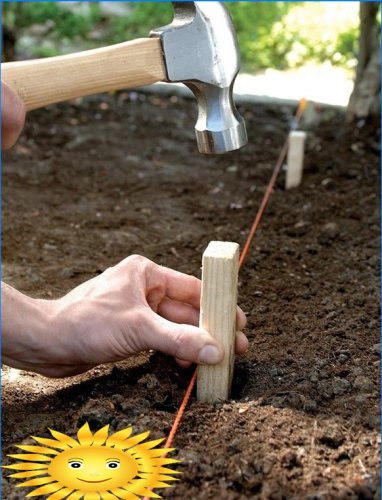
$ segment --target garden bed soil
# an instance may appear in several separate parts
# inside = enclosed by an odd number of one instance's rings
[[[308,134],[303,183],[298,189],[284,191],[284,172],[280,176],[239,279],[239,303],[248,316],[249,351],[236,361],[232,400],[213,405],[197,403],[193,395],[174,443],[182,477],[173,489],[158,490],[164,497],[178,499],[379,499],[379,164],[379,127],[362,122],[348,126],[341,111],[321,108],[318,121]],[[194,137],[195,102],[178,98],[124,92],[111,96],[97,96],[29,113],[25,130],[17,145],[3,157],[3,280],[33,297],[56,298],[130,254],[138,253],[171,268],[200,277],[201,256],[210,240],[231,240],[243,245],[288,129],[293,111],[290,107],[251,105],[240,108],[247,122],[250,143],[242,151],[216,157],[204,157],[197,152]],[[73,435],[86,420],[94,431],[108,422],[113,430],[133,425],[135,432],[150,430],[152,438],[166,437],[192,372],[179,369],[171,358],[158,353],[144,353],[112,366],[100,366],[81,376],[56,381],[22,371],[15,380],[6,367],[3,372],[3,454],[16,453],[14,446],[32,435],[48,436],[48,427]],[[26,490],[15,489],[16,480],[3,479],[3,499],[25,498]]]

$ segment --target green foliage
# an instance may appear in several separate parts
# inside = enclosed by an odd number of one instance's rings
[[[35,23],[42,23],[49,19],[54,19],[59,17],[62,11],[60,5],[54,2],[39,2],[29,4],[21,2],[3,2],[3,23],[14,29],[23,28]]]
[[[92,16],[87,16],[73,12],[68,10],[57,2],[25,2],[17,3],[10,2],[3,5],[5,23],[8,18],[12,17],[12,24],[15,29],[27,27],[34,24],[43,23],[49,20],[54,21],[54,33],[59,37],[65,37],[71,39],[77,36],[85,36],[92,29],[93,21]]]
[[[339,2],[226,2],[237,31],[244,69],[251,71],[273,67],[280,69],[296,67],[312,60],[318,62],[328,61],[348,67],[354,64],[358,35],[358,5],[354,2],[346,2],[341,6]],[[151,29],[168,24],[172,19],[172,5],[168,2],[132,2],[127,5],[126,14],[117,15],[105,14],[98,2],[78,2],[79,7],[74,9],[58,2],[4,2],[3,7],[3,23],[14,29],[15,33],[27,32],[27,28],[34,24],[40,24],[50,20],[52,26],[47,37],[55,43],[48,45],[41,44],[33,49],[35,55],[52,55],[56,46],[58,54],[62,49],[63,42],[67,47],[70,40],[75,40],[77,49],[81,42],[82,48],[120,42],[130,39],[147,36]],[[99,32],[96,37],[92,36],[93,31]]]
[[[277,49],[277,41],[271,35],[272,28],[276,22],[280,21],[295,3],[293,2],[263,2],[259,3],[245,2],[232,2],[227,5],[233,19],[234,24],[237,31],[242,60],[247,69],[256,69],[279,66],[280,62],[280,58]]]
[[[342,56],[344,60],[348,60],[354,57],[358,49],[359,27],[350,29],[347,31],[338,34],[336,46],[337,50]]]
[[[358,19],[358,5],[354,3],[350,5],[346,2],[342,4],[337,2],[314,2],[310,3],[301,3],[293,6],[285,16],[274,24],[268,38],[274,41],[272,61],[277,61],[280,68],[291,68],[300,66],[309,61],[322,62],[327,61],[332,63],[350,67],[354,65],[359,32]]]
[[[108,37],[112,42],[116,43],[139,37],[147,37],[151,29],[165,25],[172,21],[173,14],[173,9],[171,3],[164,2],[158,3],[149,2],[143,3],[139,3],[132,5],[132,9],[131,14],[123,16],[116,16],[110,19],[110,23],[107,31]]]
[[[53,47],[41,45],[40,45],[33,48],[33,57],[37,58],[52,57],[57,55],[57,50]]]

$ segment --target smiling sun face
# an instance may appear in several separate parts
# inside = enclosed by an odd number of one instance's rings
[[[177,480],[170,475],[179,473],[162,466],[179,461],[163,457],[173,449],[155,448],[163,439],[144,442],[149,433],[147,432],[131,437],[132,427],[125,429],[108,436],[108,425],[93,434],[87,423],[77,433],[78,441],[66,435],[50,429],[53,439],[33,437],[35,441],[44,446],[22,445],[17,447],[28,452],[9,456],[25,462],[2,467],[17,470],[9,477],[20,478],[32,478],[18,485],[18,487],[39,486],[26,497],[48,495],[47,499],[56,500],[60,499],[75,500],[82,498],[86,500],[114,500],[119,498],[132,500],[145,496],[153,498],[161,498],[150,489],[171,486],[165,482]]]
[[[53,459],[48,467],[48,474],[69,488],[91,492],[99,491],[100,489],[109,490],[123,486],[130,482],[138,473],[139,469],[138,464],[132,456],[119,450],[100,446],[89,446],[68,450],[63,452]]]

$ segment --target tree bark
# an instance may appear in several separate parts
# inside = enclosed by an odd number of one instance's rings
[[[350,97],[348,107],[348,117],[350,120],[375,116],[380,115],[380,86],[381,82],[380,75],[380,46],[379,25],[377,19],[380,3],[378,2],[360,2],[360,32],[358,62],[353,92]]]
[[[16,38],[13,31],[7,26],[3,24],[2,55],[2,61],[5,62],[13,61],[15,58],[16,49],[15,51],[16,43]]]

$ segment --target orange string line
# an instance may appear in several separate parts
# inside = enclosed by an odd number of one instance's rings
[[[239,262],[239,270],[243,265],[248,253],[249,248],[267,204],[276,180],[281,168],[288,149],[288,138],[287,138],[282,148],[274,169],[272,176],[262,200],[260,206],[249,234],[244,245]],[[165,444],[166,448],[171,446],[183,415],[192,391],[196,381],[197,370],[195,369],[180,406],[175,418],[169,434]],[[299,101],[297,110],[293,121],[292,128],[296,128],[305,110],[307,103],[307,99],[303,98]]]
[[[165,443],[165,448],[171,447],[173,441],[181,420],[182,418],[196,381],[197,372],[196,367],[185,393],[182,401],[175,418],[173,423],[169,434],[167,439]]]
[[[254,236],[264,212],[267,205],[275,183],[282,166],[288,150],[289,141],[289,137],[287,137],[283,145],[278,158],[271,178],[264,195],[248,236],[242,250],[239,261],[239,269],[241,269],[245,261]],[[292,128],[296,128],[306,107],[307,103],[306,99],[304,98],[300,100],[293,122]]]
[[[188,386],[186,390],[179,408],[173,423],[171,427],[170,432],[165,443],[164,448],[167,448],[171,447],[173,441],[178,428],[181,421],[187,405],[196,381],[197,373],[197,369],[195,368],[194,372]],[[146,495],[142,500],[151,500]],[[166,453],[161,457],[163,458],[167,455]]]
[[[288,150],[289,139],[288,136],[284,143],[274,168],[273,173],[262,200],[254,221],[242,250],[239,261],[239,269],[241,269],[246,259],[251,244],[270,197],[270,196]],[[176,415],[165,444],[165,448],[171,447],[193,389],[196,381],[197,370],[196,367],[185,393],[180,406]],[[303,97],[299,102],[297,110],[290,129],[295,129],[298,125],[307,105],[307,100]],[[147,496],[142,500],[149,500]]]

